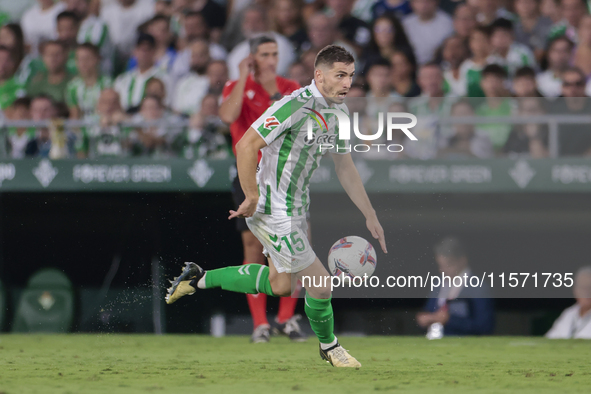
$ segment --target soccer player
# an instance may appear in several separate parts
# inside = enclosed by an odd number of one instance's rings
[[[237,156],[236,145],[250,127],[265,111],[273,102],[301,87],[298,83],[275,75],[278,62],[278,46],[276,40],[271,36],[262,35],[249,40],[250,55],[240,62],[240,76],[238,80],[228,82],[224,88],[222,95],[224,99],[220,109],[220,116],[223,121],[230,124],[233,149]],[[267,294],[247,294],[247,300],[253,320],[254,329],[251,338],[252,343],[269,342],[271,328],[266,316]],[[279,309],[277,318],[278,330],[295,341],[302,341],[306,339],[297,322],[298,316],[294,316],[294,312],[298,299],[294,297],[281,297],[279,304]],[[243,264],[265,264],[262,245],[249,229],[244,218],[237,218],[237,229],[241,234],[243,246],[244,260]],[[244,201],[245,197],[239,179],[237,175],[233,182],[232,191],[236,208]]]
[[[329,274],[312,249],[307,237],[307,224],[305,215],[309,205],[309,181],[322,156],[321,140],[335,140],[331,153],[338,178],[350,198],[366,218],[366,226],[374,238],[379,240],[382,250],[387,253],[383,230],[365,190],[345,141],[337,138],[338,128],[334,125],[336,116],[327,115],[328,127],[316,128],[316,138],[308,139],[308,133],[302,132],[311,113],[310,109],[321,111],[325,108],[349,112],[343,102],[351,85],[355,69],[353,56],[342,47],[330,45],[320,51],[315,60],[314,79],[310,85],[296,91],[272,105],[264,114],[255,121],[236,146],[238,170],[245,199],[236,211],[231,211],[229,218],[244,217],[250,229],[264,246],[270,266],[245,265],[205,271],[195,263],[187,263],[181,275],[173,281],[165,300],[169,305],[185,295],[194,294],[196,290],[220,287],[225,290],[254,294],[261,293],[273,296],[286,296],[292,293],[292,280],[308,277],[313,279],[303,283],[306,288],[305,311],[313,330],[319,339],[321,357],[336,367],[361,367],[360,363],[343,348],[335,337],[330,282],[325,281]],[[258,151],[262,149],[262,158],[257,168]]]

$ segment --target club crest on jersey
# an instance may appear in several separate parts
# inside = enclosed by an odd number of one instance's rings
[[[273,116],[265,119],[264,124],[264,128],[270,130],[281,124],[275,116]]]

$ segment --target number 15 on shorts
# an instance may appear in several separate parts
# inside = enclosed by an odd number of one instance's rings
[[[269,234],[268,236],[272,243],[274,248],[277,252],[281,252],[282,244],[285,244],[289,250],[292,255],[295,255],[294,246],[296,251],[301,252],[305,250],[305,244],[301,237],[298,235],[298,231],[294,231],[287,236],[282,236],[280,239],[279,236],[275,234],[273,235]]]

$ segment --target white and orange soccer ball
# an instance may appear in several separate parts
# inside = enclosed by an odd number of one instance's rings
[[[347,236],[334,243],[329,252],[328,261],[329,270],[332,276],[337,276],[350,277],[350,278],[367,276],[368,277],[372,276],[375,270],[377,261],[375,249],[367,240],[357,236]]]

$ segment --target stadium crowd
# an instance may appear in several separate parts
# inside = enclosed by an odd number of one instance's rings
[[[228,126],[217,116],[225,84],[240,77],[240,63],[249,53],[248,39],[265,32],[275,38],[279,51],[277,73],[307,86],[313,78],[313,62],[318,51],[328,44],[340,44],[355,55],[357,74],[347,98],[353,108],[366,115],[363,130],[374,130],[377,111],[406,110],[428,120],[430,116],[525,116],[547,114],[591,114],[591,81],[591,17],[586,0],[110,0],[0,0],[0,109],[4,120],[52,120],[50,127],[4,127],[0,154],[13,158],[48,156],[58,130],[63,130],[59,119],[83,120],[93,125],[67,129],[61,157],[139,156],[201,158],[231,156]],[[389,158],[490,157],[519,154],[542,158],[549,155],[548,124],[497,124],[441,126],[436,122],[424,120],[416,130],[422,143]],[[581,125],[560,125],[560,155],[579,156],[591,154],[591,134]],[[133,122],[152,122],[150,126],[133,126]],[[386,158],[381,153],[370,158]]]

